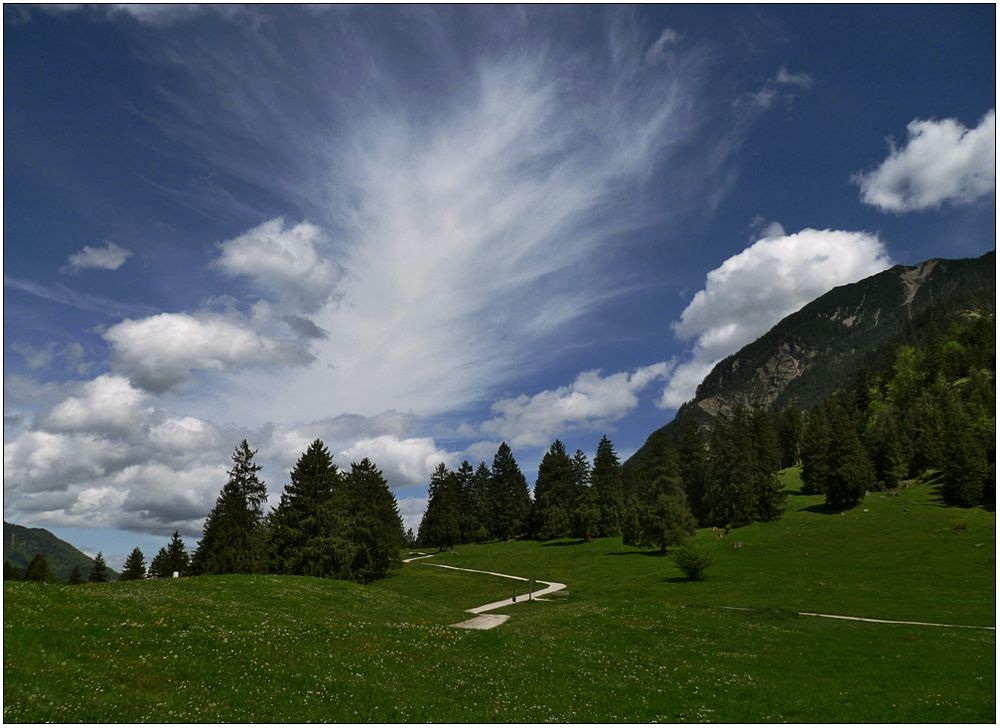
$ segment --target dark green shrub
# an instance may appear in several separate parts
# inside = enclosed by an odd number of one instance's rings
[[[713,558],[706,548],[698,543],[693,539],[688,539],[675,548],[672,555],[674,563],[690,580],[703,580],[705,571],[713,562]]]

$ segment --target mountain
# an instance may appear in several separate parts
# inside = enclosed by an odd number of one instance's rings
[[[694,399],[684,404],[670,423],[651,434],[644,445],[623,465],[627,479],[655,464],[689,424],[708,426],[719,413],[728,414],[738,405],[777,411],[793,405],[804,411],[833,392],[850,384],[861,366],[916,338],[932,323],[944,321],[962,311],[995,312],[995,250],[975,259],[932,259],[915,266],[897,266],[852,284],[837,287],[782,320],[765,335],[718,363],[699,386]]]
[[[67,581],[74,566],[78,566],[85,581],[94,565],[94,560],[45,529],[31,528],[5,522],[3,524],[4,559],[23,571],[36,554],[44,555],[53,574],[62,581]],[[118,577],[118,573],[108,569],[114,578]]]

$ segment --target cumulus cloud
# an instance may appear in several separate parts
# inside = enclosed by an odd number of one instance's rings
[[[95,247],[87,246],[70,256],[67,263],[60,271],[75,274],[86,269],[116,270],[121,267],[132,253],[128,250],[119,246],[111,241],[107,241],[104,247]]]
[[[604,377],[596,370],[580,373],[572,384],[540,392],[532,396],[525,395],[496,402],[490,407],[496,416],[481,425],[482,432],[500,437],[513,446],[541,446],[550,443],[553,438],[568,430],[597,430],[630,414],[638,405],[638,394],[656,380],[665,379],[672,369],[672,363],[661,362],[630,372],[620,372]]]
[[[939,207],[947,202],[954,205],[969,204],[995,193],[996,155],[996,134],[995,111],[991,109],[974,129],[969,129],[956,119],[932,120],[913,120],[907,126],[907,142],[901,149],[890,141],[890,155],[874,170],[855,174],[852,181],[860,187],[862,201],[883,211],[900,213]]]
[[[286,228],[283,218],[276,218],[248,231],[237,237],[219,244],[220,255],[213,265],[229,276],[246,276],[265,292],[271,294],[280,302],[287,302],[307,313],[314,310],[331,298],[341,274],[339,267],[323,255],[328,246],[323,231],[318,226],[304,222]]]
[[[377,437],[359,440],[347,449],[337,453],[335,459],[342,468],[348,468],[351,462],[357,462],[366,457],[373,461],[383,472],[389,482],[395,486],[423,484],[428,482],[430,476],[436,466],[442,462],[450,467],[455,464],[456,454],[439,449],[432,438],[410,438],[402,439],[389,435],[383,435]]]
[[[253,365],[297,364],[307,360],[307,354],[292,342],[280,341],[258,333],[237,318],[200,311],[195,314],[164,313],[137,320],[127,319],[110,327],[103,335],[111,346],[115,364],[139,386],[154,392],[163,392],[185,381],[193,370],[231,370]]]
[[[708,273],[704,288],[696,294],[672,327],[677,338],[692,343],[691,356],[674,370],[659,400],[660,407],[675,409],[693,396],[696,387],[719,361],[765,333],[783,318],[834,287],[856,281],[886,269],[892,264],[884,245],[876,235],[862,232],[806,229],[790,235],[780,234],[784,229],[773,223],[767,227],[771,235],[758,241]]]
[[[85,431],[106,433],[134,429],[146,414],[144,408],[147,398],[145,393],[132,387],[127,379],[119,376],[102,375],[82,386],[79,395],[70,397],[57,405],[43,420],[45,428],[51,431]]]

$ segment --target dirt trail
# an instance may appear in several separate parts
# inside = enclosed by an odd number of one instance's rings
[[[491,629],[503,623],[508,619],[510,615],[488,615],[482,613],[531,601],[566,588],[566,584],[531,579],[524,577],[488,571],[431,563],[427,563],[420,566],[440,568],[473,573],[479,573],[524,582],[532,582],[539,585],[544,585],[544,589],[532,590],[530,596],[526,593],[515,599],[505,599],[468,609],[464,611],[480,616],[452,625],[456,627],[472,629]],[[415,560],[429,558],[435,554],[414,553],[420,554],[403,560],[403,563],[409,563]]]

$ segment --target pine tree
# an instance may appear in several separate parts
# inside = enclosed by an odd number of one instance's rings
[[[755,517],[756,499],[754,478],[756,470],[756,460],[751,426],[744,410],[738,407],[731,417],[719,416],[711,442],[709,471],[706,485],[705,504],[709,523],[718,526],[741,526],[749,524]]]
[[[776,423],[777,434],[781,450],[781,468],[793,467],[799,460],[800,444],[803,432],[802,414],[798,407],[790,406],[783,410],[778,417]]]
[[[94,563],[89,576],[89,581],[93,583],[103,583],[109,581],[109,574],[107,566],[102,554],[100,550],[94,560]]]
[[[350,472],[346,478],[347,510],[342,513],[342,519],[347,525],[348,540],[356,546],[355,556],[350,566],[350,578],[365,583],[384,576],[399,560],[399,551],[402,547],[403,527],[396,500],[383,475],[367,457],[359,463],[352,463]],[[331,504],[337,508],[340,499],[336,497]]]
[[[697,523],[688,506],[679,477],[663,475],[659,477],[651,486],[651,499],[639,515],[639,533],[634,545],[641,546],[655,546],[664,554],[669,546],[679,544],[695,532]]]
[[[531,521],[531,530],[534,537],[544,540],[568,536],[572,526],[571,518],[576,506],[577,484],[577,475],[573,462],[568,455],[562,442],[557,439],[552,444],[540,462],[534,493],[534,500]]]
[[[618,456],[611,441],[606,435],[602,435],[596,450],[591,473],[591,484],[593,503],[597,510],[596,536],[612,536],[620,534],[622,530],[621,524],[622,518],[623,496],[622,470]]]
[[[749,417],[752,427],[754,450],[754,468],[752,476],[752,488],[754,496],[754,519],[762,521],[776,520],[783,514],[786,497],[777,476],[777,471],[781,465],[782,454],[776,429],[770,416],[763,410],[757,410]]]
[[[418,533],[418,541],[422,546],[435,547],[440,550],[449,549],[461,539],[461,484],[456,473],[449,471],[444,463],[440,463],[431,475],[428,493],[428,504],[421,521]]]
[[[459,543],[468,543],[477,539],[481,534],[482,529],[476,504],[476,496],[474,492],[474,469],[469,461],[463,461],[460,465],[455,474],[458,490],[460,537]]]
[[[170,541],[166,547],[164,554],[164,558],[161,565],[161,576],[164,578],[171,578],[176,571],[180,576],[185,576],[189,574],[190,566],[190,558],[185,545],[180,536],[179,532],[175,530]]]
[[[53,576],[49,568],[46,557],[42,554],[36,554],[26,568],[24,574],[24,581],[48,582],[53,580]]]
[[[257,476],[262,467],[252,461],[256,451],[251,450],[245,438],[237,447],[232,456],[233,467],[213,509],[206,518],[202,538],[192,560],[192,570],[196,573],[214,574],[229,573],[259,573],[266,570],[264,504],[266,500],[266,486]]]
[[[494,457],[490,478],[488,523],[492,538],[507,539],[525,534],[532,506],[531,496],[528,489],[527,482],[520,470],[509,446],[502,441]]]
[[[475,522],[478,526],[475,533],[470,536],[472,541],[484,541],[491,537],[491,533],[489,527],[491,510],[490,506],[491,492],[491,475],[490,470],[484,462],[480,462],[470,479],[469,486],[471,501],[471,507],[475,515]]]
[[[312,443],[298,460],[290,475],[290,483],[286,485],[278,506],[270,515],[270,570],[277,573],[312,575],[315,570],[326,571],[326,567],[312,566],[307,562],[317,551],[317,546],[312,541],[329,535],[331,513],[326,512],[335,492],[344,488],[343,479],[322,441],[318,439]]]
[[[146,567],[144,555],[140,549],[136,546],[125,560],[120,577],[121,581],[145,579],[146,573]]]
[[[166,566],[167,558],[167,554],[166,547],[161,547],[150,562],[149,571],[150,578],[168,578],[172,576],[171,572],[167,570]]]
[[[708,515],[705,499],[708,465],[707,453],[704,441],[697,425],[692,422],[687,425],[682,433],[679,445],[679,465],[681,477],[691,511],[700,524],[706,522]]]
[[[15,580],[13,581],[20,580],[21,576],[19,569],[6,559],[4,561],[3,581]]]
[[[71,585],[78,585],[84,583],[84,580],[79,566],[75,564],[68,578],[67,583]]]
[[[806,494],[819,494],[825,492],[828,477],[830,473],[829,454],[832,438],[829,422],[823,407],[817,406],[809,414],[803,435],[800,452],[802,464],[801,476],[803,484],[802,492]]]

